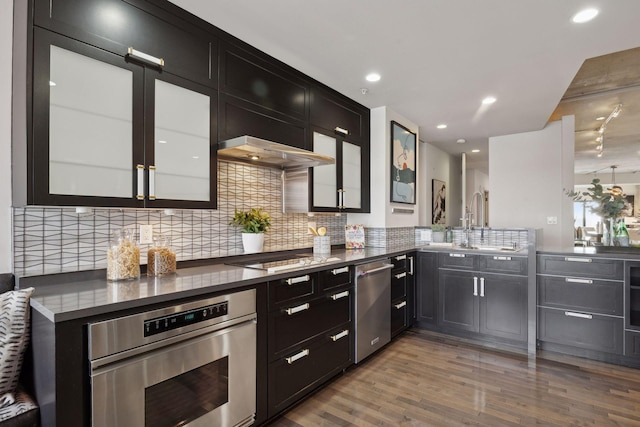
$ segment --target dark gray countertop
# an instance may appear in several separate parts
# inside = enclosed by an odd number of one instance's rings
[[[96,272],[85,272],[27,277],[19,279],[19,286],[23,288],[32,286],[36,289],[31,299],[31,307],[53,322],[59,322],[100,315],[107,313],[203,295],[236,289],[290,276],[302,271],[309,272],[317,271],[349,264],[359,264],[375,258],[394,255],[417,249],[412,245],[387,248],[369,248],[353,250],[340,249],[332,251],[330,255],[340,260],[311,267],[270,274],[264,271],[226,265],[212,259],[210,265],[178,269],[176,274],[161,278],[143,276],[138,280],[119,282],[107,282],[103,270]]]

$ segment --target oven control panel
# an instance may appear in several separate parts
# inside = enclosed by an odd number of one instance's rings
[[[224,316],[228,314],[228,301],[210,305],[182,312],[156,318],[144,321],[144,338],[171,330],[194,324],[215,318]]]

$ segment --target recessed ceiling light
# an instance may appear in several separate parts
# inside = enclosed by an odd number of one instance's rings
[[[606,117],[604,116],[599,116],[601,117],[597,117],[596,120],[599,121],[605,120]]]
[[[490,97],[487,97],[482,100],[482,104],[486,105],[493,104],[495,101],[496,103],[496,98],[492,96],[488,96]]]
[[[199,156],[192,156],[193,159],[199,159]]]
[[[380,80],[381,78],[380,74],[376,73],[370,73],[365,77],[367,81],[372,82],[376,82]]]
[[[49,86],[51,87],[56,86],[56,83],[50,80],[49,82]]]
[[[478,153],[481,151],[478,149],[474,149],[473,148],[472,153]]]
[[[466,140],[461,138],[456,141],[456,142],[460,144],[466,143]]]
[[[158,140],[158,143],[162,144],[166,144],[168,142],[165,140]]]
[[[443,129],[447,128],[447,125],[445,124],[441,124],[437,125],[438,130],[439,129]]]
[[[573,16],[572,21],[575,23],[583,23],[587,22],[591,20],[597,16],[599,12],[597,9],[593,8],[589,8],[581,11],[577,13],[577,14]]]

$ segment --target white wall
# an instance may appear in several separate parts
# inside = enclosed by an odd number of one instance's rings
[[[565,116],[562,120],[548,124],[545,128],[539,131],[489,138],[489,175],[491,192],[489,203],[490,216],[489,220],[492,227],[529,227],[542,229],[542,248],[564,248],[573,246],[573,219],[572,200],[565,194],[564,189],[573,188],[574,116]],[[547,224],[548,217],[557,217],[557,224]]]
[[[451,155],[432,145],[427,143],[421,143],[421,148],[420,163],[422,167],[419,173],[420,187],[419,192],[421,196],[420,207],[420,220],[419,225],[424,226],[432,225],[432,200],[433,196],[432,187],[432,180],[435,179],[441,180],[446,182],[446,225],[456,226],[460,225],[461,210],[462,198],[461,194],[462,162],[461,157]]]
[[[390,143],[391,121],[395,121],[406,127],[417,135],[418,142],[419,136],[418,126],[404,117],[385,107],[379,107],[371,110],[370,162],[371,196],[371,214],[348,214],[348,223],[352,224],[357,223],[363,224],[367,227],[405,227],[418,225],[420,208],[425,196],[425,186],[419,179],[423,164],[420,160],[422,144],[417,142],[416,155],[418,172],[416,187],[416,205],[390,202]],[[413,214],[392,214],[392,207],[413,210]]]
[[[0,0],[0,55],[3,59],[0,63],[0,273],[7,273],[12,271],[12,238],[11,185],[11,96],[12,54],[13,0]]]

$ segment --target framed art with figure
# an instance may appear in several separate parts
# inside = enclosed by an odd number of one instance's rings
[[[446,224],[446,185],[445,181],[434,179],[432,181],[432,192],[433,196],[432,211],[432,224]]]
[[[411,204],[416,204],[416,133],[411,132],[408,128],[392,120],[391,122],[391,202]]]

